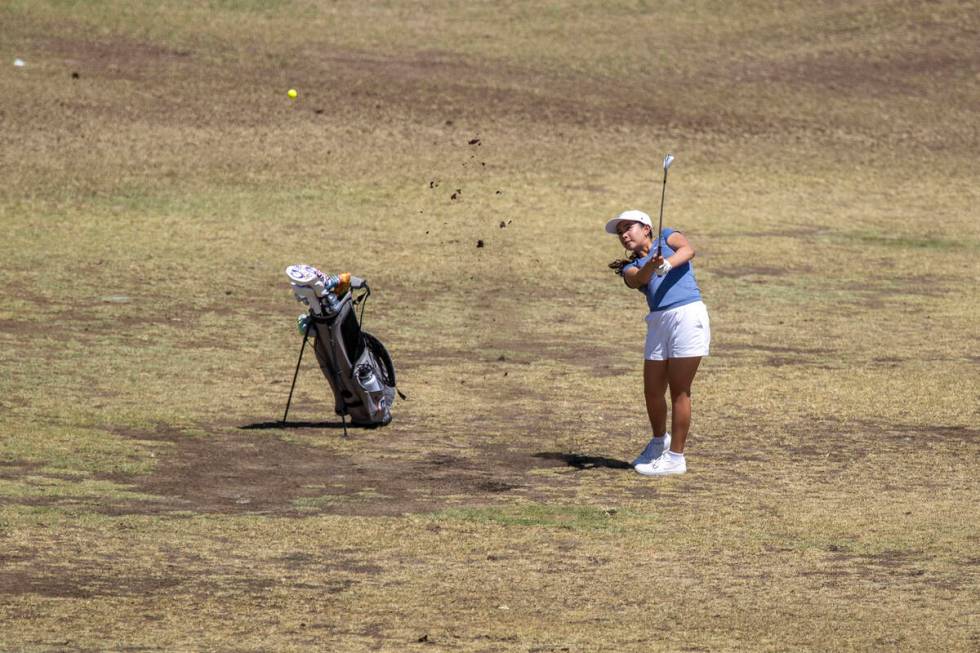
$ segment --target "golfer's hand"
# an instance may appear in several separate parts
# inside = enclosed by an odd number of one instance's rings
[[[656,256],[653,261],[654,265],[654,271],[657,276],[664,276],[673,268],[669,261],[665,259],[661,256]]]

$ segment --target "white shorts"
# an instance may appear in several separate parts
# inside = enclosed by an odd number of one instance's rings
[[[700,301],[663,311],[650,312],[646,319],[648,328],[645,345],[645,360],[665,360],[673,358],[704,357],[709,355],[710,337],[710,322],[705,304]]]

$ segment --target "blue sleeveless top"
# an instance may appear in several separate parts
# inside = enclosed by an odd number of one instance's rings
[[[689,261],[681,265],[673,268],[663,277],[653,275],[648,283],[638,289],[645,294],[649,308],[651,312],[662,311],[703,300],[694,275],[693,264]],[[665,259],[676,253],[667,243],[667,239],[675,230],[664,227],[661,239],[662,247],[662,255]],[[624,266],[623,271],[632,267],[640,268],[656,255],[658,243],[654,242],[648,255]]]

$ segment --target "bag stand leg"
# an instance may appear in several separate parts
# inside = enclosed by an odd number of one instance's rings
[[[312,325],[312,321],[309,321],[304,332],[304,336],[294,374],[283,418],[281,423],[285,426],[289,410],[301,363],[306,344],[308,340],[309,332]]]
[[[309,335],[309,332],[313,324],[312,318],[307,324],[304,334],[304,336],[294,374],[284,414],[281,422],[284,426],[287,420],[288,412],[296,383],[303,355]],[[347,438],[348,434],[346,422],[346,406],[341,393],[342,408],[344,412],[341,415],[344,433],[342,437]],[[340,389],[339,380],[335,374],[336,385]]]

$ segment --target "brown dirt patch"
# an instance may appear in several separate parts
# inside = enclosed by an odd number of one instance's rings
[[[103,477],[158,499],[150,501],[112,500],[105,497],[75,497],[69,500],[108,514],[267,514],[295,517],[317,514],[369,516],[435,512],[449,507],[480,506],[521,499],[547,502],[575,495],[583,483],[596,484],[595,474],[630,474],[628,461],[604,455],[602,451],[544,451],[491,441],[470,442],[465,449],[449,443],[430,442],[424,447],[412,446],[420,438],[400,433],[396,441],[390,441],[391,429],[351,429],[354,448],[342,443],[340,422],[290,422],[284,429],[276,422],[254,422],[232,431],[224,428],[204,437],[192,437],[170,427],[121,433],[133,439],[166,442],[173,446],[158,448],[158,468],[148,476],[110,475]],[[861,461],[872,453],[900,454],[929,448],[931,442],[954,439],[971,443],[980,440],[980,430],[956,426],[919,428],[913,426],[816,420],[790,429],[796,444],[761,445],[755,455],[742,455],[738,468],[718,467],[716,457],[727,456],[706,442],[698,458],[711,478],[694,475],[683,482],[690,497],[716,492],[720,484],[729,488],[757,483],[752,468],[789,456],[814,483],[831,482],[841,471],[835,460]],[[643,484],[625,488],[612,481],[608,496],[594,495],[597,502],[656,496],[659,485]],[[0,478],[15,478],[31,473],[31,466],[8,463],[0,466]],[[63,499],[30,497],[19,502],[34,505],[64,503]]]
[[[833,460],[827,458],[832,448],[834,459],[845,458],[852,461],[863,459],[872,454],[889,454],[902,455],[906,453],[927,451],[937,443],[947,441],[958,441],[969,443],[980,441],[980,430],[959,426],[925,426],[882,424],[869,421],[850,420],[845,424],[823,418],[795,428],[797,445],[785,445],[786,452],[801,461],[812,461],[817,463],[812,470],[819,471],[820,463],[826,463],[829,470],[834,468]]]
[[[427,447],[424,453],[378,446],[376,434],[384,434],[384,430],[351,429],[350,437],[366,441],[358,454],[338,453],[331,445],[317,446],[284,440],[271,431],[280,429],[277,422],[259,422],[243,425],[238,433],[191,437],[165,427],[153,433],[135,432],[124,434],[135,439],[165,441],[174,444],[161,454],[156,472],[142,477],[114,475],[107,478],[161,499],[151,502],[122,502],[101,507],[109,514],[152,514],[182,512],[232,514],[254,513],[299,516],[314,514],[367,515],[392,515],[437,511],[449,506],[480,505],[498,501],[504,495],[539,500],[576,484],[546,475],[528,476],[534,469],[620,469],[628,467],[625,461],[570,453],[513,450],[501,444],[481,443],[467,448],[465,457],[457,451]],[[304,438],[314,435],[326,440],[342,437],[340,422],[289,422],[285,431]]]
[[[144,575],[124,576],[114,573],[102,573],[91,570],[87,572],[74,569],[70,575],[51,567],[47,567],[42,570],[22,571],[7,571],[2,574],[3,581],[0,585],[0,595],[11,595],[34,594],[42,597],[87,599],[102,596],[120,596],[139,597],[176,588],[190,580],[190,575],[183,576],[171,575],[156,577]]]
[[[430,50],[389,54],[340,47],[328,42],[309,42],[289,55],[298,63],[292,73],[314,91],[293,115],[302,120],[329,124],[352,115],[369,116],[378,124],[407,118],[425,124],[436,122],[448,128],[467,120],[514,120],[533,125],[565,125],[607,128],[662,126],[696,132],[711,132],[719,129],[758,133],[757,121],[690,107],[681,111],[666,105],[649,84],[625,87],[615,79],[562,69],[533,69],[499,60],[487,60]],[[143,84],[162,75],[191,84],[206,78],[213,92],[226,100],[218,106],[204,94],[189,93],[178,98],[158,94],[123,106],[89,98],[61,99],[57,109],[70,116],[84,115],[125,122],[143,122],[150,116],[156,123],[183,126],[190,121],[199,126],[232,124],[265,127],[277,113],[273,104],[254,101],[266,93],[271,80],[281,80],[281,67],[262,65],[236,66],[238,55],[225,51],[223,65],[217,68],[193,49],[167,47],[115,34],[110,38],[32,36],[36,49],[50,52],[64,63],[66,77],[76,86],[104,80]],[[786,123],[782,131],[798,130],[799,125]],[[252,112],[243,115],[240,106],[252,106]]]
[[[110,39],[94,39],[50,38],[46,42],[38,44],[55,57],[62,58],[66,64],[79,73],[79,79],[91,75],[115,79],[151,80],[158,78],[160,66],[183,63],[192,59],[192,51],[184,49],[175,49],[132,39],[116,34]]]
[[[0,319],[0,333],[17,336],[33,335],[39,331],[38,321],[25,321],[6,319]]]

